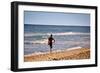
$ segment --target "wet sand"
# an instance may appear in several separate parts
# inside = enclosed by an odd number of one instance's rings
[[[74,60],[85,59],[89,59],[90,57],[90,49],[88,48],[77,48],[79,49],[75,48],[77,49],[67,50],[60,51],[50,52],[52,53],[48,52],[49,53],[36,54],[34,53],[30,55],[25,55],[24,57],[24,61],[27,62],[33,62],[36,61],[34,62],[39,61],[52,61],[57,60],[55,61],[60,60]]]

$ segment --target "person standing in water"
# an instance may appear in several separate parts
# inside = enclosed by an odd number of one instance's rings
[[[53,46],[52,45],[55,41],[52,35],[52,33],[48,39],[48,44],[50,47],[50,54],[52,51]]]

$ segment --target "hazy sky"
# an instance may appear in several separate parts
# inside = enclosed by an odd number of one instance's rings
[[[90,26],[90,14],[84,14],[74,13],[70,13],[56,12],[44,12],[30,11],[24,11],[24,24],[31,24],[35,25],[33,24],[37,25],[35,24],[44,25],[59,25],[74,26]]]

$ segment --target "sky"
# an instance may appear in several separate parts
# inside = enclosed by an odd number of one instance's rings
[[[90,26],[90,14],[76,13],[71,13],[57,12],[50,12],[36,11],[24,11],[24,24],[40,25],[59,25],[74,26]]]

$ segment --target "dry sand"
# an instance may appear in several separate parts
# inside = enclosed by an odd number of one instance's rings
[[[38,54],[25,55],[24,57],[24,61],[27,62],[41,61],[48,61],[61,60],[72,60],[85,59],[89,59],[90,57],[90,49],[88,48],[81,48],[79,49],[66,50],[60,51],[56,52],[58,51],[50,53]]]

